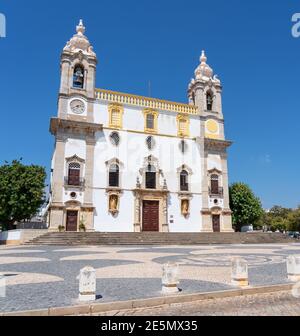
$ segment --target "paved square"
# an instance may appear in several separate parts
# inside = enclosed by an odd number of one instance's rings
[[[104,302],[161,296],[161,286],[162,264],[172,260],[180,264],[180,287],[184,293],[204,292],[235,288],[231,284],[231,271],[230,266],[231,258],[237,256],[245,258],[249,264],[249,279],[252,286],[288,283],[286,268],[286,257],[291,254],[300,254],[300,243],[277,245],[236,245],[151,247],[147,246],[131,247],[58,247],[0,247],[0,276],[4,274],[6,285],[6,297],[0,297],[0,312],[4,312],[37,309],[78,304],[78,290],[79,286],[78,277],[80,269],[86,266],[91,266],[96,269],[97,279],[97,293],[99,302]]]

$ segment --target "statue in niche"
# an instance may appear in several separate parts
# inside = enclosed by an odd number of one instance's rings
[[[189,213],[189,200],[182,200],[181,207],[181,209],[182,215],[187,216]]]
[[[113,213],[119,212],[118,211],[118,196],[116,195],[111,195],[109,199],[109,211]]]

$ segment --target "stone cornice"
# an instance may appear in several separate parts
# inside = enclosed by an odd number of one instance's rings
[[[205,138],[204,141],[205,150],[216,150],[221,151],[225,150],[233,144],[234,143],[230,141],[213,139]]]
[[[74,133],[83,133],[85,134],[94,136],[96,132],[101,131],[102,131],[103,128],[101,124],[90,123],[86,122],[76,121],[64,119],[56,118],[52,118],[50,124],[50,131],[52,135],[56,135],[60,131]]]

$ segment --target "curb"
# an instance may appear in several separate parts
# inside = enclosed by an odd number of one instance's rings
[[[83,315],[91,315],[95,313],[102,313],[117,310],[123,310],[141,308],[148,308],[165,305],[207,300],[233,297],[257,294],[262,294],[292,290],[294,283],[285,284],[238,289],[222,291],[187,294],[179,294],[175,296],[170,296],[124,301],[120,301],[105,303],[90,304],[78,306],[60,307],[37,310],[4,313],[0,313],[0,316],[60,316]]]

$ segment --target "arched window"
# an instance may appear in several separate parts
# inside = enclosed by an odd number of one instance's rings
[[[186,170],[182,170],[180,174],[180,191],[187,191],[189,190],[188,177],[188,172]]]
[[[117,164],[113,164],[110,166],[109,173],[109,186],[112,187],[119,187],[119,166]]]
[[[73,80],[73,86],[74,88],[78,88],[83,89],[84,87],[84,68],[80,65],[76,65],[74,69]]]
[[[80,186],[80,175],[81,167],[79,163],[73,162],[69,164],[68,169],[68,185],[71,186]]]
[[[218,195],[220,191],[219,186],[219,176],[215,174],[214,174],[212,175],[211,176],[211,194],[216,195]]]
[[[147,189],[156,189],[156,170],[154,166],[150,164],[147,167],[147,169],[145,175],[146,181],[145,185]]]
[[[211,91],[208,91],[206,95],[207,110],[210,111],[212,111],[213,107],[213,95]]]

